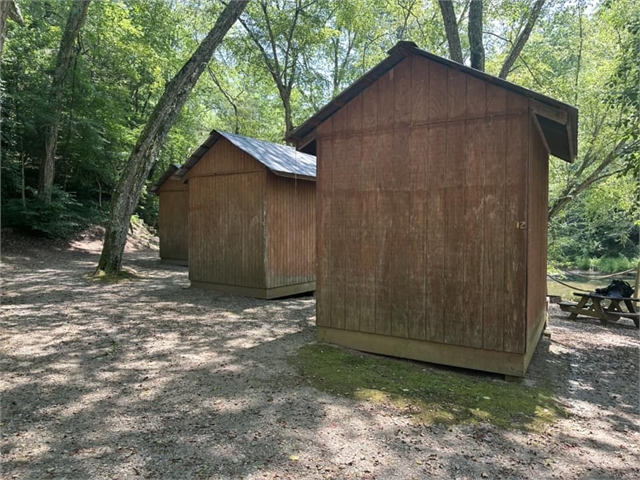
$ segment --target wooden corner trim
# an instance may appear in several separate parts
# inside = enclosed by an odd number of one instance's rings
[[[538,119],[536,113],[532,108],[531,113],[531,118],[535,126],[541,140],[543,144],[548,155],[552,154],[551,153],[550,149],[545,136]]]

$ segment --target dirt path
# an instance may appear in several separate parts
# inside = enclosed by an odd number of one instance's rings
[[[557,385],[558,396],[571,414],[541,434],[499,430],[489,425],[449,427],[414,425],[406,415],[369,403],[331,396],[304,385],[291,361],[298,348],[314,340],[314,299],[307,297],[268,302],[188,289],[187,269],[160,265],[154,252],[128,253],[126,262],[146,277],[131,283],[101,284],[87,278],[97,261],[96,253],[76,245],[76,251],[34,249],[4,252],[2,271],[1,381],[2,479],[249,478],[444,478],[636,478],[640,477],[639,333],[629,326],[603,327],[589,320],[568,322],[555,315],[551,320],[552,338],[541,341],[527,381],[549,380]]]

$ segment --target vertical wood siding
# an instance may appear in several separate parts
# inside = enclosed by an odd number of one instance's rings
[[[267,269],[267,288],[273,288],[315,281],[315,236],[316,230],[315,217],[315,200],[316,186],[314,182],[282,177],[268,173],[267,182],[267,196],[268,212],[267,216],[268,232],[267,246],[268,250]]]
[[[188,260],[188,225],[189,197],[188,186],[180,180],[173,180],[169,179],[162,185],[158,191],[159,197],[159,233],[160,249],[159,254],[161,259],[172,260]]]
[[[529,181],[528,236],[527,243],[528,257],[527,280],[527,342],[528,348],[535,347],[537,340],[533,336],[541,322],[545,322],[546,304],[547,230],[548,208],[548,154],[532,121],[529,127],[529,142],[528,169]]]
[[[317,324],[321,326],[524,354],[526,329],[526,302],[527,196],[528,104],[524,98],[423,58],[411,57],[404,60],[318,127]]]
[[[265,262],[265,218],[266,170],[262,165],[224,139],[220,139],[189,172],[190,204],[189,277],[191,281],[259,288],[265,288],[266,281]]]

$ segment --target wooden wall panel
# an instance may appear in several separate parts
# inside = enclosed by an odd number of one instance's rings
[[[349,164],[346,157],[347,151],[347,137],[345,131],[347,124],[347,109],[342,109],[333,116],[332,148],[331,219],[331,228],[330,237],[332,259],[330,267],[331,283],[331,326],[334,328],[345,329],[345,323],[346,257],[345,217],[346,197],[345,192],[349,185],[350,174],[349,169]]]
[[[394,243],[395,235],[393,230],[394,196],[393,192],[382,191],[378,193],[376,200],[376,220],[375,235],[376,269],[376,333],[384,335],[391,335],[393,319],[393,306],[394,300],[392,293],[394,287],[392,281],[394,274],[394,252],[397,247]]]
[[[179,181],[175,181],[167,180],[163,185],[159,192],[159,236],[160,258],[170,260],[188,260],[188,243],[189,193],[186,185]]]
[[[370,133],[377,128],[378,118],[377,119],[378,103],[378,83],[374,83],[361,94],[362,102],[362,128],[363,132],[368,132]]]
[[[317,244],[316,269],[316,321],[318,326],[331,327],[331,264],[332,260],[331,239],[331,205],[332,167],[333,163],[331,134],[332,120],[330,119],[319,127],[317,158],[323,160],[317,163],[316,202],[317,223],[316,240]]]
[[[442,342],[444,338],[444,318],[447,305],[444,286],[446,273],[445,266],[445,191],[442,185],[444,173],[448,167],[446,151],[447,142],[446,129],[446,124],[436,124],[430,126],[428,130],[427,184],[426,241],[426,285],[425,308],[426,321],[425,332],[427,341]]]
[[[423,341],[426,337],[426,308],[425,304],[427,273],[426,253],[427,237],[427,226],[429,215],[427,188],[428,168],[429,135],[427,126],[422,125],[415,127],[411,130],[409,176],[410,193],[409,204],[408,253],[409,269],[407,290],[408,298],[408,337]]]
[[[473,306],[471,318],[466,317],[465,336],[468,346],[481,348],[483,340],[483,326],[484,322],[483,305],[485,298],[485,281],[483,273],[483,263],[485,248],[483,235],[484,227],[484,209],[485,195],[484,191],[485,175],[485,162],[486,122],[484,118],[475,118],[467,121],[466,144],[467,154],[465,168],[464,222],[466,235],[463,249],[464,257],[463,288],[465,303]],[[476,112],[481,107],[469,105],[470,111]]]
[[[316,281],[316,264],[315,260],[316,252],[315,238],[316,234],[316,186],[315,182],[277,176],[269,172],[267,198],[268,210],[267,221],[268,229],[267,287],[272,288]]]
[[[361,318],[361,294],[363,287],[361,260],[362,231],[360,227],[362,212],[362,200],[358,192],[354,190],[344,191],[344,224],[345,238],[344,247],[345,251],[344,264],[345,288],[344,292],[345,312],[345,329],[359,331]]]
[[[411,89],[412,83],[412,66],[413,58],[409,58],[394,67],[394,114],[393,125],[394,129],[405,129],[410,126],[411,118],[411,106],[414,95]]]
[[[392,215],[391,236],[392,240],[389,271],[391,310],[391,335],[398,337],[408,337],[408,290],[409,286],[408,279],[410,261],[409,257],[411,241],[407,234],[409,230],[409,214],[410,196],[409,192],[403,190],[392,193]]]
[[[505,244],[504,315],[504,352],[525,353],[526,319],[526,227],[528,135],[529,116],[526,110],[527,100],[523,97],[510,93],[508,97],[508,108],[512,111],[518,111],[518,105],[524,105],[525,109],[523,113],[509,115],[507,124],[508,153],[506,161],[505,195],[507,199],[505,211]]]
[[[433,62],[429,62],[429,79],[428,102],[429,107],[428,114],[428,123],[435,123],[447,121],[447,116],[448,108],[447,104],[448,82],[448,68],[440,64]]]
[[[427,123],[429,118],[429,96],[430,86],[429,81],[430,75],[429,70],[430,62],[422,61],[419,59],[412,58],[412,66],[411,89],[412,98],[411,107],[411,124],[415,126]]]
[[[363,114],[362,97],[358,97],[348,104],[345,110],[348,136],[344,161],[349,176],[344,193],[345,202],[344,209],[341,213],[344,217],[345,251],[344,265],[345,277],[345,328],[349,330],[358,331],[360,327],[362,302],[360,296],[363,289],[362,271],[360,258],[362,246],[362,231],[360,227],[362,215],[362,199],[359,193],[361,182],[362,160],[362,138],[360,134],[363,122]]]
[[[377,122],[376,126],[379,132],[392,129],[394,124],[395,104],[395,84],[394,79],[396,71],[395,67],[377,81]]]
[[[498,115],[505,115],[507,111],[507,91],[504,89],[492,84],[486,84],[486,112],[487,116]]]
[[[484,293],[485,297],[483,307],[483,347],[492,350],[503,350],[504,307],[503,309],[504,296],[505,211],[505,162],[507,141],[506,136],[506,119],[503,115],[493,117],[487,125],[485,169],[483,244],[485,248],[485,254],[483,258]]]
[[[393,191],[393,186],[396,182],[396,173],[394,164],[393,137],[393,132],[388,130],[378,131],[377,138],[377,159],[375,172],[376,174],[376,189],[379,191]]]
[[[467,85],[467,81],[468,75],[457,70],[448,69],[448,75],[447,86],[449,94],[447,96],[447,120],[451,122],[452,121],[462,120],[466,119]]]
[[[191,281],[261,288],[265,288],[266,276],[264,261],[264,237],[263,224],[265,215],[264,204],[266,172],[189,177],[190,193],[190,238],[189,242],[190,262],[189,277]]]
[[[375,130],[377,123],[377,92],[377,84],[375,84],[363,93],[363,118],[361,140],[361,168],[360,183],[357,194],[360,200],[361,218],[358,224],[360,229],[360,250],[359,255],[361,271],[360,298],[360,331],[376,333],[376,230],[377,226],[376,179],[378,164],[377,134]]]
[[[361,204],[361,220],[359,224],[361,233],[361,247],[359,256],[361,268],[362,281],[359,295],[360,299],[360,331],[371,333],[376,333],[376,315],[377,305],[376,301],[377,283],[377,263],[376,246],[377,211],[376,192],[371,189],[365,189],[359,193]]]
[[[445,230],[444,240],[445,250],[445,274],[443,279],[445,284],[445,296],[449,299],[453,292],[459,292],[463,284],[464,264],[464,250],[466,239],[466,227],[464,223],[465,191],[464,185],[466,140],[465,135],[466,127],[463,121],[447,122],[446,135],[447,152],[446,156],[448,165],[444,172],[443,181],[445,188],[444,220]],[[468,343],[465,337],[466,324],[470,319],[466,302],[456,301],[448,301],[444,313],[444,342],[463,346]]]
[[[467,120],[479,118],[483,118],[486,116],[487,108],[487,96],[486,92],[487,88],[487,84],[483,81],[477,78],[469,76],[467,80],[466,116]]]

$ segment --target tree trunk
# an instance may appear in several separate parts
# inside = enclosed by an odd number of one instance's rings
[[[118,274],[121,268],[129,223],[151,169],[170,130],[176,121],[189,95],[227,32],[241,15],[249,0],[235,0],[228,3],[213,28],[198,47],[195,52],[176,75],[168,84],[162,96],[152,113],[125,166],[111,201],[110,215],[106,231],[102,253],[99,261],[98,270],[102,270],[108,275]]]
[[[23,208],[26,208],[26,197],[25,174],[25,157],[23,149],[20,154],[21,162],[21,194],[22,204]]]
[[[469,17],[468,34],[470,46],[471,67],[478,70],[483,71],[485,70],[485,53],[482,34],[483,30],[483,0],[471,0],[469,11]]]
[[[261,0],[260,9],[265,21],[265,35],[258,35],[246,22],[241,19],[241,23],[260,52],[267,68],[275,83],[285,111],[285,128],[284,137],[287,138],[294,129],[292,117],[291,95],[297,76],[297,69],[296,65],[298,52],[294,39],[294,35],[300,16],[304,13],[304,9],[314,3],[303,4],[301,0],[295,0],[295,10],[289,23],[285,38],[280,47],[280,43],[277,32],[273,29],[269,14],[268,4],[267,0]],[[279,50],[284,50],[282,61],[278,58]],[[262,37],[267,44],[266,48],[262,43]],[[268,48],[272,56],[267,52]]]
[[[287,90],[286,95],[281,95],[281,98],[285,112],[285,139],[295,130],[293,123],[292,117],[291,96],[291,90]]]
[[[451,59],[459,63],[463,64],[463,59],[457,21],[452,1],[450,0],[439,0],[439,4],[443,19],[449,48],[449,54]]]
[[[99,194],[99,206],[101,209],[103,205],[102,200],[102,186],[100,181],[98,177],[96,177],[96,181],[98,186]]]
[[[64,94],[64,83],[71,66],[74,56],[74,49],[75,41],[86,19],[88,10],[91,0],[75,0],[71,7],[58,54],[51,89],[50,100],[51,122],[46,131],[44,156],[40,168],[38,195],[46,204],[50,204],[55,170],[55,158],[62,113],[62,101]]]
[[[499,74],[499,78],[506,79],[511,70],[511,69],[522,51],[541,12],[546,0],[537,0],[533,7],[525,26],[518,36],[516,41],[506,58]]]
[[[6,30],[6,20],[9,18],[18,23],[19,25],[24,26],[24,21],[19,8],[14,0],[0,0],[0,60],[1,62]]]

